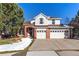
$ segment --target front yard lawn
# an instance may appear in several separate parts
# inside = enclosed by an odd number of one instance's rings
[[[10,38],[8,39],[0,39],[0,45],[7,44],[11,44],[17,42],[19,42],[17,41],[21,38]]]
[[[6,40],[1,39],[0,41],[0,45],[7,44],[11,44],[10,39],[4,39]]]

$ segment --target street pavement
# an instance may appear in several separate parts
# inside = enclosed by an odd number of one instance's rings
[[[58,56],[55,51],[28,51],[26,55],[27,56]]]

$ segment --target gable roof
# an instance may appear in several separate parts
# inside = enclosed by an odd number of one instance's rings
[[[34,19],[40,15],[44,16],[45,17],[47,18],[45,19],[52,20],[61,20],[63,18],[52,17],[44,15],[46,14],[41,13],[39,14],[38,15],[34,17]]]
[[[34,17],[34,19],[40,15],[41,15],[47,18],[47,16],[42,13],[38,14],[38,15]]]

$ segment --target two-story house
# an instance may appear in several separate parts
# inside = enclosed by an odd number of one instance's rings
[[[61,22],[62,18],[56,18],[44,15],[45,14],[41,13],[39,14],[33,18],[33,20],[29,22],[25,23],[24,24],[24,36],[27,37],[28,35],[27,36],[28,32],[32,38],[33,37],[35,39],[48,39],[46,40],[53,39],[60,39],[71,38],[72,36],[72,28],[74,27],[61,25]]]

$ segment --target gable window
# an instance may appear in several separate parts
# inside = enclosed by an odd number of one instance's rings
[[[40,24],[43,24],[43,18],[40,18]]]
[[[55,24],[55,20],[52,20],[52,24]]]

